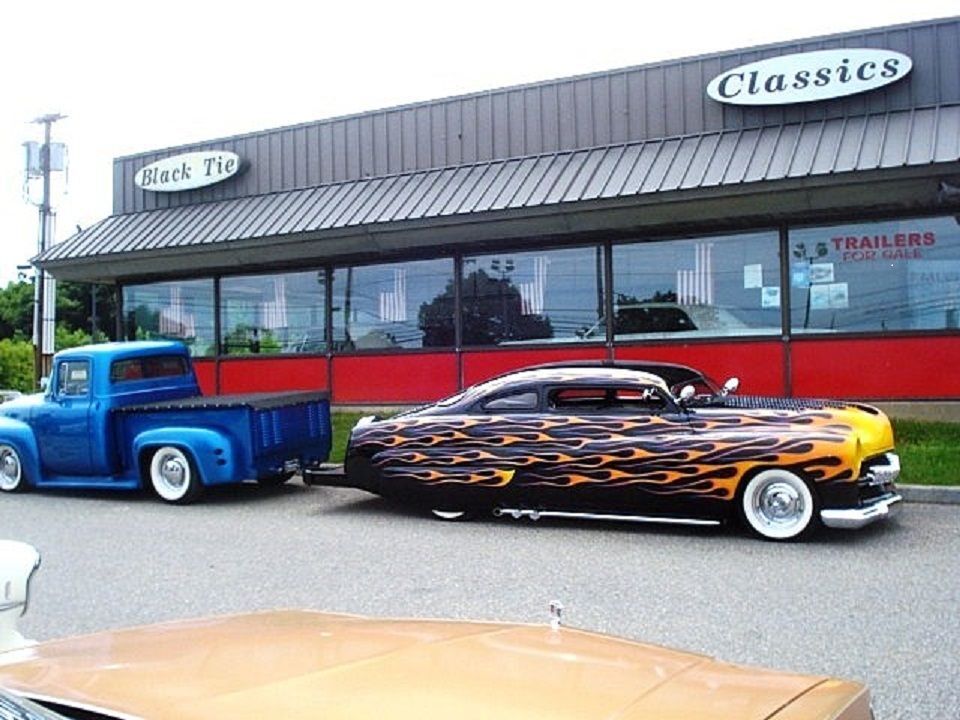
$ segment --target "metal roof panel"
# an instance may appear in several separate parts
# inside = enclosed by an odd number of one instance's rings
[[[724,131],[605,146],[587,150],[546,152],[538,155],[383,176],[264,195],[158,209],[108,217],[47,250],[39,261],[61,263],[103,255],[167,249],[239,239],[312,232],[350,225],[366,225],[519,208],[659,192],[885,168],[960,161],[960,104],[857,116],[801,120],[778,126]]]

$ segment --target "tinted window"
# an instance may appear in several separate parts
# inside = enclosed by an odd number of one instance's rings
[[[194,356],[208,356],[216,353],[216,344],[214,334],[214,284],[212,279],[202,279],[127,286],[123,288],[123,302],[126,338],[130,340],[173,339],[182,341]]]
[[[960,224],[954,216],[831,226],[789,231],[792,333],[960,329]]]
[[[220,287],[221,353],[228,354],[322,353],[326,351],[325,298],[325,271],[311,271],[307,272],[222,278]]]
[[[776,334],[781,333],[779,239],[777,232],[755,233],[615,245],[613,249],[614,333],[618,339],[687,335],[700,336],[722,336]]]
[[[535,342],[578,342],[586,340],[602,341],[606,338],[592,332],[601,322],[603,310],[603,265],[601,248],[596,245],[575,248],[466,257],[463,261],[461,321],[464,346],[483,346]]]
[[[538,395],[536,391],[527,391],[503,396],[489,400],[483,404],[483,410],[490,412],[504,412],[535,411],[538,409]]]
[[[158,356],[156,357],[134,358],[116,361],[111,364],[110,375],[111,382],[120,382],[154,378],[180,376],[188,374],[188,366],[185,358],[178,356]]]
[[[453,261],[449,259],[405,262],[396,264],[338,268],[334,271],[332,308],[334,349],[340,351],[401,348],[450,347],[454,346],[454,298]]]
[[[548,404],[550,409],[561,412],[638,412],[647,413],[663,411],[668,405],[656,388],[635,386],[617,387],[597,387],[569,387],[555,388],[548,393]]]

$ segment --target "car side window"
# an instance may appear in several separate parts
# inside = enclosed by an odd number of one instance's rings
[[[57,394],[62,397],[79,397],[86,396],[89,392],[89,360],[72,360],[60,362],[57,373]]]
[[[594,413],[631,413],[654,414],[664,411],[667,407],[667,401],[656,388],[643,386],[605,387],[599,386],[593,387],[578,386],[555,388],[548,393],[548,405],[551,410],[559,412]]]
[[[539,401],[537,392],[533,390],[530,390],[501,396],[491,399],[482,403],[482,409],[486,412],[534,412],[538,410]]]

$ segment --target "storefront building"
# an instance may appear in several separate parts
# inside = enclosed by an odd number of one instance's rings
[[[338,404],[396,404],[429,401],[516,366],[566,359],[657,359],[699,366],[715,377],[740,376],[744,393],[874,399],[960,400],[960,17],[680,60],[433,101],[120,158],[114,164],[114,214],[47,251],[39,262],[58,278],[115,283],[121,296],[123,338],[179,337],[190,346],[207,393],[327,387]]]

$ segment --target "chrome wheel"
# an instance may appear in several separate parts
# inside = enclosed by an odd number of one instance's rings
[[[9,492],[17,491],[23,487],[24,479],[24,475],[21,460],[16,449],[9,445],[0,445],[0,491]]]
[[[161,499],[173,503],[185,503],[190,501],[198,494],[200,487],[189,460],[183,451],[175,447],[168,446],[160,448],[153,454],[150,465],[150,481],[154,490]]]
[[[797,538],[815,525],[815,499],[810,489],[802,479],[787,470],[772,469],[759,473],[748,482],[742,496],[741,509],[743,517],[751,529],[764,538],[775,540],[787,540]]]

